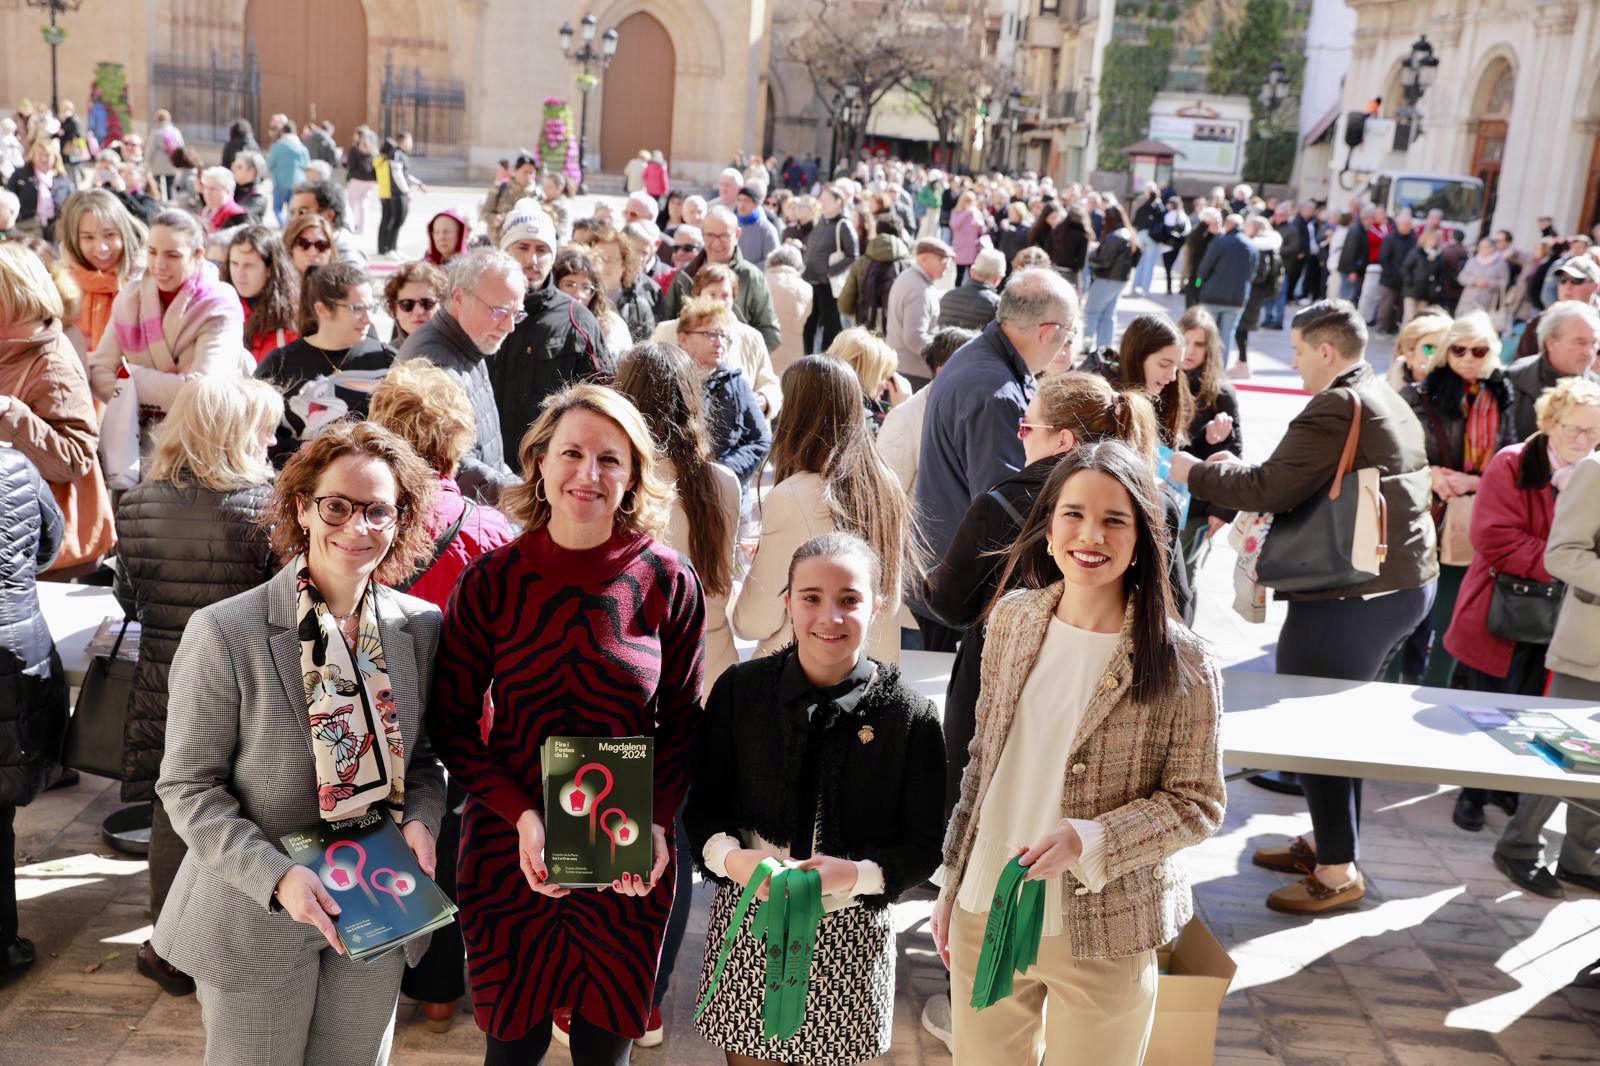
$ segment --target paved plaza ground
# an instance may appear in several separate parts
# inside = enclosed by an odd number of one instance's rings
[[[1491,807],[1485,832],[1465,834],[1450,823],[1453,788],[1371,783],[1365,792],[1363,862],[1370,893],[1360,909],[1312,921],[1274,914],[1262,906],[1265,895],[1289,879],[1248,864],[1257,845],[1310,829],[1302,803],[1240,782],[1232,784],[1226,824],[1214,838],[1186,854],[1200,914],[1232,954],[1240,969],[1223,1007],[1216,1062],[1229,1065],[1281,1063],[1290,1066],[1549,1066],[1600,1062],[1600,994],[1563,988],[1578,968],[1600,956],[1600,898],[1571,888],[1566,902],[1547,901],[1518,892],[1491,866],[1489,852],[1504,817]],[[79,787],[46,794],[17,816],[21,929],[39,945],[40,962],[27,977],[0,991],[0,1061],[10,1064],[183,1064],[200,1062],[204,1042],[194,997],[174,1000],[135,972],[132,957],[149,932],[145,864],[105,849],[98,823],[119,806],[115,784],[85,777]],[[898,1065],[947,1063],[950,1056],[917,1024],[922,1001],[943,983],[926,924],[929,900],[897,905],[900,957],[894,1048],[884,1061]],[[1199,628],[1224,662],[1268,670],[1283,608],[1275,605],[1265,625],[1248,625],[1231,612],[1231,554],[1225,547],[1208,559],[1198,582]],[[640,1066],[721,1063],[722,1055],[693,1034],[689,1016],[703,943],[709,887],[702,885],[667,1007],[668,1040],[662,1049],[635,1052]],[[393,1060],[399,1066],[481,1063],[483,1040],[466,1012],[447,1035],[433,1034],[402,1002]],[[1242,398],[1247,458],[1263,459],[1303,400],[1297,396],[1249,391]],[[1256,384],[1294,387],[1286,333],[1257,332],[1251,339]],[[439,188],[414,205],[402,249],[416,251],[428,216],[443,206],[470,207],[480,195],[475,190]],[[1176,300],[1123,300],[1121,317],[1176,304]],[[1378,343],[1372,361],[1386,366],[1388,346]],[[1550,828],[1553,849],[1563,823],[1559,815]],[[558,1048],[549,1061],[569,1062]]]

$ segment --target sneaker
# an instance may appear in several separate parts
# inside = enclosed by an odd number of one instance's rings
[[[558,1008],[553,1014],[552,1036],[555,1041],[563,1047],[570,1047],[570,1032],[572,1016],[571,1008]]]
[[[1271,893],[1267,899],[1267,908],[1284,913],[1313,915],[1327,913],[1357,905],[1365,896],[1364,878],[1358,870],[1352,880],[1341,886],[1328,886],[1313,874],[1308,875],[1300,881]]]
[[[937,994],[927,999],[921,1014],[921,1023],[923,1028],[942,1043],[953,1056],[954,1051],[951,1006],[949,994]]]
[[[644,1036],[634,1041],[636,1046],[644,1048],[651,1048],[659,1046],[664,1042],[664,1023],[659,1007],[653,1007],[649,1015]]]

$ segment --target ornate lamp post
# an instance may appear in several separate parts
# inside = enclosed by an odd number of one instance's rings
[[[1274,61],[1269,68],[1258,97],[1262,110],[1261,150],[1256,185],[1258,192],[1263,188],[1267,176],[1267,144],[1272,132],[1275,113],[1287,97],[1289,88],[1287,71],[1284,62]]]
[[[42,37],[51,49],[51,107],[53,113],[59,113],[58,88],[58,49],[66,37],[66,31],[57,24],[58,14],[66,12],[77,12],[84,0],[26,0],[27,6],[47,9],[50,17],[50,24],[42,29]]]
[[[1418,102],[1432,86],[1437,76],[1439,60],[1424,34],[1412,45],[1410,53],[1401,63],[1400,77],[1402,92],[1405,102],[1400,114],[1406,123],[1418,131],[1411,136],[1420,135],[1420,113],[1417,109]]]
[[[575,54],[572,50],[575,33],[570,23],[564,23],[558,31],[561,51],[568,60],[580,69],[576,81],[582,96],[580,115],[580,192],[586,192],[586,178],[588,170],[587,143],[587,111],[590,94],[599,81],[598,77],[591,73],[591,66],[598,64],[601,70],[608,68],[617,51],[619,36],[615,28],[608,28],[600,37],[599,47],[595,46],[598,24],[596,16],[590,11],[581,21],[582,46]]]

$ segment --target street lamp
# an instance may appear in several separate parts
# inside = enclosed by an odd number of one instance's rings
[[[1259,139],[1260,147],[1260,161],[1256,183],[1258,190],[1264,187],[1267,175],[1267,146],[1272,132],[1274,115],[1288,95],[1289,81],[1286,66],[1279,60],[1270,64],[1258,97],[1262,112],[1262,134]]]
[[[83,0],[26,0],[27,6],[48,9],[50,18],[49,26],[42,28],[42,37],[51,49],[51,111],[59,115],[57,64],[58,48],[65,39],[67,32],[57,24],[58,13],[75,12],[82,6]]]
[[[572,49],[576,34],[570,23],[563,23],[558,32],[560,48],[564,57],[581,71],[575,80],[582,95],[579,138],[580,142],[580,192],[586,192],[587,158],[587,111],[590,94],[600,79],[589,71],[597,63],[601,70],[608,68],[617,51],[619,35],[615,28],[608,28],[600,37],[599,48],[594,47],[598,29],[598,19],[591,11],[580,21],[582,44],[575,54]]]
[[[830,156],[828,173],[831,180],[836,170],[841,126],[847,131],[853,128],[857,103],[860,93],[859,82],[852,80],[841,86],[839,94],[835,99],[833,109],[834,119],[830,147]],[[846,149],[853,147],[853,139],[846,135]]]
[[[1396,132],[1395,150],[1404,150],[1415,137],[1420,136],[1420,112],[1417,107],[1420,100],[1435,82],[1439,60],[1424,34],[1414,42],[1408,55],[1401,63],[1400,80],[1404,103],[1397,113],[1403,124]]]

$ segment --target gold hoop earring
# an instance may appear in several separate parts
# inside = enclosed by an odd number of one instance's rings
[[[548,503],[548,497],[544,492],[544,488],[542,478],[539,478],[535,483],[533,494],[535,501],[542,503]]]
[[[1047,538],[1045,542],[1046,546],[1047,555],[1053,558],[1054,556],[1054,548],[1053,543],[1049,540]]]
[[[619,505],[618,512],[623,515],[631,517],[637,510],[637,499],[634,490],[630,490],[624,494],[623,501],[625,504],[630,502],[634,505],[630,507]]]

